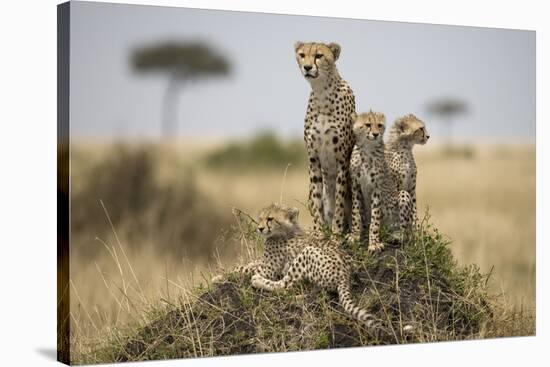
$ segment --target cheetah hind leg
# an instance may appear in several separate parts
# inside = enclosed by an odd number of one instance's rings
[[[289,267],[282,279],[278,281],[274,281],[264,277],[259,274],[255,274],[251,279],[253,287],[269,291],[275,291],[286,288],[291,287],[293,283],[302,279],[303,279],[303,274],[300,270],[302,265],[305,261],[305,257],[303,253],[301,253],[294,259],[292,263]]]
[[[263,276],[259,274],[254,274],[251,279],[251,283],[253,288],[261,289],[272,292],[280,289],[284,288],[284,283],[283,285],[282,280],[276,281],[266,278]]]
[[[392,225],[392,229],[391,240],[400,243],[404,243],[411,234],[412,227],[414,222],[413,203],[411,195],[406,190],[400,190],[397,194],[393,201],[394,213],[394,219]]]

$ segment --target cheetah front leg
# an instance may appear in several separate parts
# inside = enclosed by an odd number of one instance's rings
[[[323,189],[322,172],[319,157],[315,155],[309,155],[309,176],[310,180],[309,191],[309,209],[313,217],[314,227],[314,231],[320,231],[325,223],[323,219],[324,218],[323,199],[322,195],[323,193]]]
[[[392,239],[400,242],[404,242],[413,222],[412,201],[410,194],[405,190],[400,190],[392,194],[389,205],[391,214],[391,219],[388,224],[393,228],[392,235]]]
[[[349,234],[348,239],[352,241],[356,241],[360,240],[361,236],[365,230],[365,223],[363,217],[365,211],[363,197],[360,184],[357,180],[352,180],[352,227],[350,235]]]
[[[415,185],[410,192],[409,190],[409,193],[411,202],[412,220],[415,225],[418,225],[419,223],[417,209],[417,202]]]
[[[414,211],[415,207],[414,202],[410,194],[404,190],[399,191],[398,199],[399,221],[400,228],[403,232],[411,228],[411,225],[415,219]]]
[[[381,251],[384,247],[383,243],[380,240],[381,212],[381,191],[377,188],[373,190],[371,201],[371,218],[369,228],[369,238],[368,251]]]
[[[335,191],[335,210],[333,219],[332,224],[332,232],[336,234],[341,234],[344,232],[345,222],[345,218],[346,198],[349,198],[349,194],[348,192],[350,184],[348,181],[349,176],[348,172],[349,168],[349,162],[345,162],[343,163],[339,163],[338,168],[336,180]]]
[[[336,179],[335,175],[331,173],[324,169],[322,169],[323,193],[324,223],[330,227],[332,223],[334,215],[335,209],[335,199],[336,183]]]
[[[249,275],[254,273],[258,271],[259,268],[263,266],[263,264],[261,260],[257,260],[241,266],[237,266],[228,273],[234,274],[234,273],[238,274]],[[223,274],[221,274],[213,277],[211,280],[212,283],[218,283],[222,282],[226,279],[225,278]]]

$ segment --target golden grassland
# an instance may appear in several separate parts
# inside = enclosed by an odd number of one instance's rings
[[[216,224],[232,221],[231,207],[236,207],[254,216],[264,205],[280,200],[301,210],[300,220],[305,227],[311,225],[311,218],[304,206],[307,196],[307,171],[304,166],[290,165],[283,183],[285,164],[261,170],[240,170],[214,169],[204,166],[202,156],[219,144],[180,143],[154,145],[155,161],[154,180],[163,188],[184,187],[185,176],[191,175],[198,190],[225,219],[213,222],[212,228],[208,227],[210,219],[203,212],[199,219],[218,239],[212,249],[213,254],[189,258],[179,252],[159,252],[160,238],[150,231],[137,239],[133,234],[132,217],[110,224],[108,216],[114,203],[104,202],[104,211],[98,199],[94,217],[105,229],[99,234],[84,228],[73,234],[71,250],[71,323],[75,349],[85,350],[100,340],[106,331],[146,317],[141,310],[152,303],[169,305],[172,300],[186,293],[186,288],[209,279],[221,266],[228,268],[246,254],[247,247],[238,242],[224,241],[224,233]],[[513,309],[534,313],[535,305],[535,150],[533,145],[483,145],[479,144],[450,153],[440,146],[422,146],[415,149],[419,171],[417,189],[420,213],[428,212],[432,222],[451,242],[451,250],[460,264],[476,263],[484,273],[492,272],[491,291],[504,294],[504,301]],[[101,144],[82,144],[72,148],[72,195],[82,191],[95,165],[113,154],[112,147]],[[169,217],[174,226],[182,225],[177,218]],[[146,225],[155,213],[148,212],[145,216]],[[534,331],[534,319],[530,319],[528,330]],[[120,182],[119,190],[126,190],[124,182]]]
[[[492,145],[474,147],[474,157],[466,158],[460,155],[442,153],[442,148],[425,146],[415,149],[419,173],[417,187],[419,214],[429,209],[431,220],[441,232],[447,235],[452,242],[452,249],[459,262],[464,264],[477,263],[485,273],[493,269],[495,286],[502,289],[514,304],[534,309],[535,301],[535,146],[514,146]],[[230,174],[207,171],[199,176],[200,185],[213,197],[226,207],[235,206],[256,214],[266,202],[279,201],[284,167],[279,170],[260,174],[254,172]],[[308,183],[307,173],[302,169],[291,169],[286,178],[283,193],[283,201],[301,208],[301,221],[306,226],[311,226],[311,217],[304,206],[307,197]]]

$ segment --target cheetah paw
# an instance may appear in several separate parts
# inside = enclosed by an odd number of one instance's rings
[[[372,241],[368,246],[368,251],[373,252],[379,252],[383,250],[384,248],[384,244],[380,242],[376,242]]]
[[[410,333],[414,332],[415,327],[409,324],[408,324],[404,326],[402,330],[406,333]]]
[[[350,233],[346,235],[346,241],[349,242],[359,242],[360,240],[360,235],[356,233]]]
[[[398,244],[403,243],[404,241],[405,236],[403,231],[399,230],[390,234],[390,239],[389,237],[390,242]]]
[[[264,282],[263,284],[262,278],[260,275],[256,274],[254,274],[251,279],[251,283],[252,287],[257,288],[263,288]]]
[[[258,274],[254,274],[251,279],[251,284],[253,288],[266,290],[271,291],[273,290],[271,286],[270,285],[266,283],[266,279],[265,278]]]

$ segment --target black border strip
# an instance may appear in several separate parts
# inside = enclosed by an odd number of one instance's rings
[[[57,6],[57,135],[57,263],[57,360],[70,366],[70,299],[69,280],[70,276],[69,261],[70,227],[70,193],[69,184],[70,168],[69,164],[70,154],[70,133],[69,124],[70,72],[70,2],[65,2]]]

